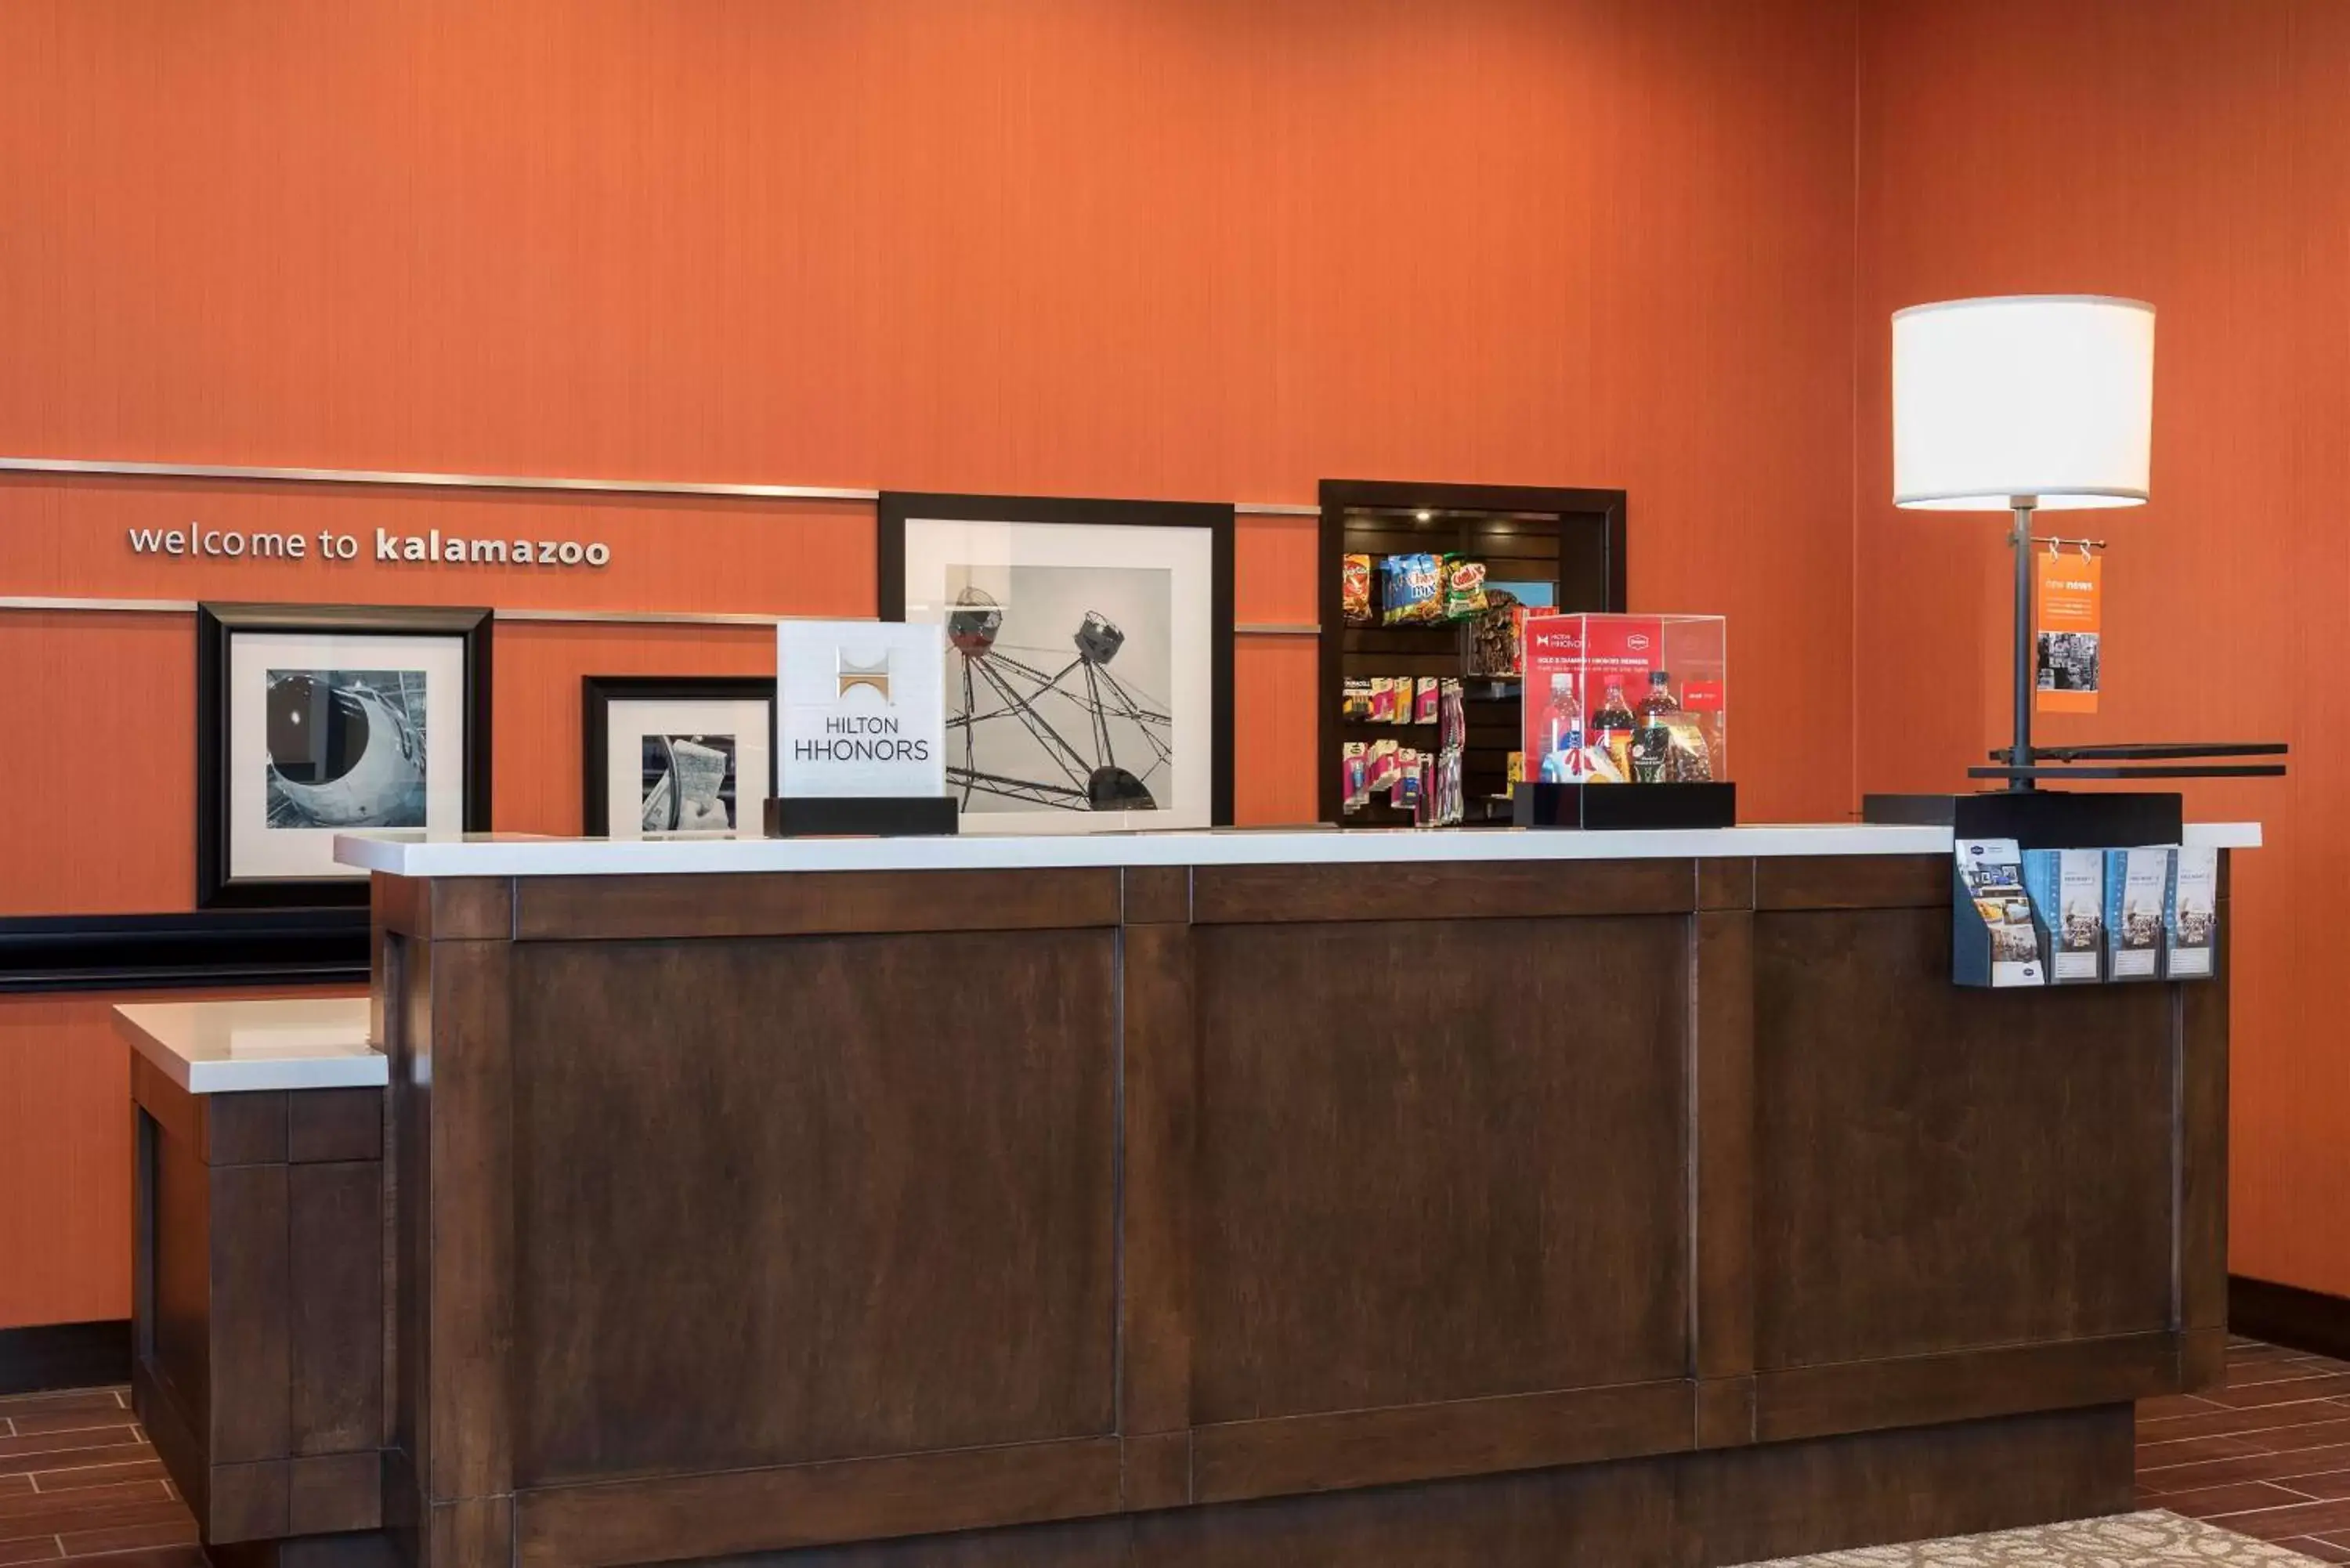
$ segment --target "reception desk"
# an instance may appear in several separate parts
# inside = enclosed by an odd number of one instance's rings
[[[1747,829],[1675,834],[1176,834],[1106,838],[623,844],[340,842],[341,857],[375,871],[373,1033],[389,1057],[380,1302],[381,1434],[373,1528],[247,1536],[244,1553],[301,1568],[390,1552],[438,1568],[588,1568],[780,1552],[775,1568],[1708,1565],[2124,1510],[2132,1505],[2132,1400],[2215,1382],[2224,1346],[2227,981],[1984,992],[1950,984],[1950,836],[1934,828]],[[2257,829],[2213,827],[2190,840],[2245,848]]]

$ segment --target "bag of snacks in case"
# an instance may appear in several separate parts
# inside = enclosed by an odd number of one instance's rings
[[[1370,625],[1375,619],[1371,600],[1371,577],[1372,557],[1367,554],[1347,554],[1342,558],[1342,602],[1344,622],[1349,625]]]
[[[1435,723],[1439,721],[1440,712],[1441,684],[1439,678],[1423,677],[1419,679],[1411,720],[1419,724]]]
[[[1440,557],[1431,554],[1409,554],[1388,556],[1384,563],[1387,576],[1384,619],[1388,625],[1440,620],[1443,613],[1443,568]]]
[[[1342,756],[1342,798],[1345,810],[1357,810],[1369,800],[1367,744],[1361,742],[1344,742]]]
[[[1473,676],[1511,677],[1523,674],[1523,630],[1526,611],[1514,596],[1504,588],[1486,589],[1486,608],[1475,617],[1468,631],[1467,672]]]
[[[1457,555],[1444,556],[1444,619],[1464,619],[1482,614],[1489,607],[1485,587],[1487,570],[1484,563],[1467,559]]]

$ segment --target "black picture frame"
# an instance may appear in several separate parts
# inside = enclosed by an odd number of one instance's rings
[[[776,682],[774,677],[617,676],[589,675],[582,678],[583,756],[582,833],[590,837],[610,836],[608,759],[609,706],[612,701],[764,701],[768,709],[768,769],[759,801],[737,800],[737,831],[755,837],[764,800],[775,794],[776,759],[773,743]],[[736,786],[739,793],[745,787],[738,776]]]
[[[1230,826],[1233,820],[1234,507],[1232,504],[883,491],[878,498],[877,597],[879,620],[905,620],[906,525],[916,517],[1076,526],[1150,526],[1200,528],[1211,533],[1211,736],[1214,749],[1210,779],[1210,825]]]
[[[199,909],[240,909],[346,908],[368,903],[370,879],[359,876],[347,882],[301,878],[232,877],[228,875],[230,769],[228,674],[233,640],[240,635],[261,634],[462,637],[464,676],[461,714],[464,741],[463,831],[485,833],[491,829],[493,760],[491,711],[493,611],[485,607],[336,606],[264,603],[201,603],[196,607],[196,905]]]

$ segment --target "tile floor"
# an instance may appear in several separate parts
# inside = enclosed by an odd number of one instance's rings
[[[2142,1403],[2137,1425],[2140,1513],[2046,1529],[1799,1559],[1775,1568],[1981,1568],[2010,1563],[2109,1567],[2190,1562],[2210,1568],[2293,1563],[2277,1547],[2319,1562],[2350,1563],[2350,1364],[2241,1340],[2230,1344],[2225,1388]],[[206,1568],[191,1520],[128,1408],[124,1390],[109,1388],[0,1397],[0,1567],[72,1561],[78,1568]]]
[[[84,1568],[205,1568],[193,1523],[130,1414],[123,1389],[109,1388],[0,1397],[0,1568],[73,1559]]]
[[[2350,1364],[2239,1340],[2230,1345],[2228,1385],[2220,1390],[2143,1402],[2139,1407],[2138,1494],[2141,1506],[2210,1521],[2237,1533],[2277,1542],[2313,1559],[2350,1563]]]

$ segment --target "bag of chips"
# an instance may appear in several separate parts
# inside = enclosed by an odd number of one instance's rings
[[[1467,559],[1458,555],[1449,555],[1443,558],[1444,578],[1444,619],[1466,619],[1481,614],[1489,607],[1485,586],[1487,569],[1484,563]]]
[[[1439,621],[1443,616],[1443,568],[1441,559],[1434,554],[1409,554],[1387,556],[1384,563],[1387,576],[1384,618],[1388,625]]]
[[[1344,622],[1348,625],[1371,625],[1375,620],[1371,598],[1372,557],[1367,554],[1347,554],[1342,558],[1342,602]]]

